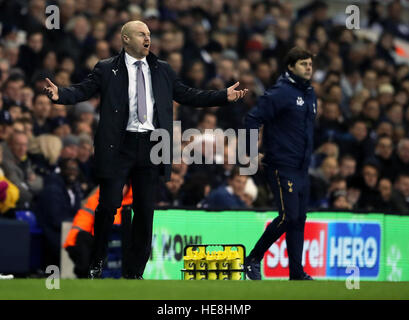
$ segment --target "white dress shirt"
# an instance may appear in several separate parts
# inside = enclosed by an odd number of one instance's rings
[[[125,52],[125,61],[128,73],[129,85],[128,89],[129,99],[129,117],[127,126],[126,130],[134,132],[145,132],[149,130],[154,130],[153,121],[153,112],[154,100],[151,77],[151,72],[145,56],[142,60],[142,71],[144,76],[145,84],[147,115],[147,121],[143,124],[138,120],[137,111],[137,81],[136,77],[137,73],[137,66],[133,64],[138,60]]]

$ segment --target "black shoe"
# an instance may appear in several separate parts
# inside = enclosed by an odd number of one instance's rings
[[[290,280],[314,280],[311,276],[304,272],[303,273],[300,277],[290,277]]]
[[[99,260],[98,260],[94,263],[92,263],[89,269],[88,276],[89,279],[99,279],[102,277],[102,273],[103,269],[104,261],[103,259]]]
[[[247,257],[244,262],[244,268],[246,276],[247,279],[254,280],[261,280],[260,264],[261,263],[253,258]]]

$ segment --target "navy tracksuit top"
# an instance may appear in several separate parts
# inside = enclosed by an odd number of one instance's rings
[[[288,71],[280,76],[276,84],[267,90],[259,99],[256,106],[249,111],[245,120],[246,130],[248,134],[250,129],[259,129],[264,123],[263,139],[263,143],[265,151],[264,163],[275,168],[289,167],[295,169],[307,171],[310,163],[310,159],[313,148],[313,140],[314,124],[317,107],[317,101],[314,90],[309,81],[306,81]],[[247,147],[249,147],[249,138],[247,141]]]

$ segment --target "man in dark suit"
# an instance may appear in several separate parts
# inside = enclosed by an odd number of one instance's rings
[[[82,82],[66,88],[58,88],[47,78],[48,85],[45,90],[54,102],[60,104],[72,104],[89,99],[98,92],[101,96],[100,121],[94,138],[96,175],[99,179],[100,189],[99,203],[95,213],[95,245],[89,273],[89,278],[97,278],[101,276],[106,253],[109,234],[116,210],[121,206],[123,185],[131,178],[133,191],[133,208],[135,216],[132,225],[132,262],[124,274],[125,278],[141,279],[151,251],[152,232],[155,190],[161,174],[169,181],[171,164],[154,165],[149,157],[153,143],[150,139],[150,133],[156,129],[164,129],[173,137],[173,100],[185,105],[200,107],[223,105],[242,98],[248,90],[235,90],[239,83],[220,91],[194,89],[182,84],[168,64],[149,52],[150,44],[150,32],[146,24],[140,21],[132,21],[125,24],[121,31],[123,49],[119,55],[98,62],[89,76]]]

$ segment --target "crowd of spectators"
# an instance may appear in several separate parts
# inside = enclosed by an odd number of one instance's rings
[[[238,130],[244,126],[244,116],[257,102],[257,98],[274,83],[285,69],[283,58],[290,48],[297,46],[310,50],[315,56],[313,84],[318,98],[314,152],[310,168],[311,184],[310,209],[349,210],[375,212],[409,213],[409,62],[400,62],[394,39],[409,40],[409,32],[402,17],[403,8],[399,1],[391,1],[387,5],[380,1],[371,1],[364,27],[379,31],[379,40],[375,41],[361,37],[329,15],[328,1],[313,1],[295,10],[293,2],[274,0],[64,0],[56,1],[36,0],[0,1],[1,40],[0,48],[0,216],[13,218],[16,210],[32,210],[40,221],[48,221],[50,239],[55,236],[53,228],[57,228],[63,220],[74,216],[81,202],[97,185],[92,166],[93,138],[98,122],[99,96],[72,106],[55,105],[42,91],[46,76],[59,86],[68,86],[84,79],[98,61],[118,54],[121,49],[120,27],[129,20],[143,20],[151,31],[151,51],[161,59],[166,60],[188,86],[206,89],[223,89],[240,80],[240,88],[248,88],[249,92],[243,99],[227,107],[195,108],[174,103],[174,121],[181,121],[181,131],[194,127],[204,133],[194,140],[203,146],[215,144],[215,136],[204,134],[206,129]],[[208,154],[208,149],[200,148],[205,165],[180,163],[173,164],[171,180],[161,184],[157,194],[157,206],[177,207],[224,208],[275,208],[275,203],[264,178],[263,165],[254,176],[241,176],[237,166],[226,161],[236,146],[226,142],[222,154]],[[46,29],[47,5],[58,5],[60,29]]]

